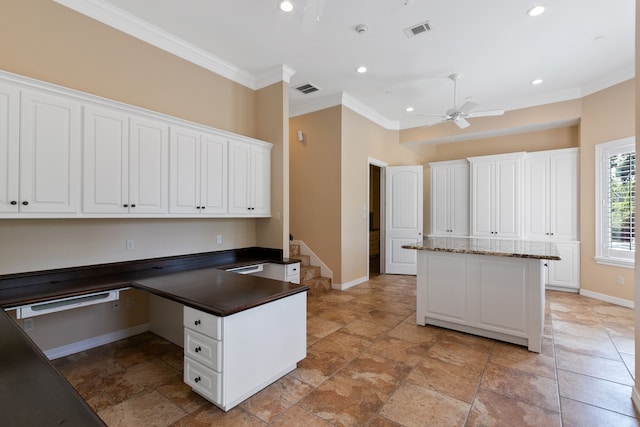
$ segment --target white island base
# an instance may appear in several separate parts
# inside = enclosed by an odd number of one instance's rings
[[[544,259],[485,255],[419,250],[417,269],[417,324],[424,326],[428,324],[525,346],[531,351],[540,353],[541,349],[544,322],[544,290],[543,275]]]

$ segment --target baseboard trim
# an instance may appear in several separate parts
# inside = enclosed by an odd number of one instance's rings
[[[603,301],[614,304],[633,309],[635,305],[633,301],[623,299],[587,290],[581,289],[579,293],[583,296]]]
[[[354,280],[346,283],[341,284],[333,283],[332,286],[333,289],[341,290],[343,291],[362,283],[366,282],[368,280],[366,276]]]
[[[640,411],[640,395],[636,387],[634,386],[632,389],[632,396],[631,394],[632,401],[634,406],[637,411]]]
[[[106,334],[54,348],[44,351],[44,353],[50,361],[52,360],[104,345],[116,341],[146,332],[150,330],[150,323],[145,323],[133,327],[116,331]]]

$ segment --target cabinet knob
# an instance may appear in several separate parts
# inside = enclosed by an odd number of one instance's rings
[[[197,377],[193,380],[197,383],[199,383],[201,381],[201,377],[199,376]]]
[[[194,324],[197,326],[201,324],[201,321],[199,320],[195,320]]]
[[[131,204],[131,207],[134,208],[136,207],[136,204]]]
[[[549,234],[552,236],[555,234],[553,232]]]
[[[204,206],[202,206],[201,209],[203,210],[207,207]]]
[[[13,200],[15,201],[11,201],[10,204],[13,205],[17,205],[17,201]]]
[[[202,351],[202,350],[200,346],[197,347],[193,350],[197,353],[201,351]]]
[[[196,206],[196,210],[197,208],[198,210],[202,208],[200,206]]]
[[[23,200],[22,205],[26,206],[30,203],[28,201],[24,201]]]
[[[127,208],[129,205],[127,204],[123,204],[123,207]]]

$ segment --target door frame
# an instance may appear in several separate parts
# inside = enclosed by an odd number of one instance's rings
[[[367,162],[367,207],[370,207],[370,188],[371,190],[370,174],[369,170],[372,165],[380,168],[380,207],[379,205],[381,225],[386,218],[385,205],[386,190],[385,183],[385,173],[388,163],[372,157],[368,157]],[[386,236],[385,231],[383,226],[380,226],[380,274],[385,274],[385,268],[384,268],[386,259],[385,254],[385,245],[381,243],[385,242]],[[370,270],[369,258],[370,254],[369,241],[369,220],[365,221],[366,227],[366,264],[366,279],[369,280],[370,276],[369,268]]]

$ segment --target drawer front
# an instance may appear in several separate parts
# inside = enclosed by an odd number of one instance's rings
[[[287,277],[300,274],[300,263],[295,263],[293,264],[287,264],[286,269],[286,275]]]
[[[193,331],[188,328],[185,328],[184,339],[184,348],[185,356],[188,356],[221,373],[221,365],[222,343],[197,332]]]
[[[221,382],[222,374],[209,369],[188,357],[185,356],[184,361],[184,382],[193,388],[193,390],[214,403],[218,404],[222,404]]]
[[[218,340],[222,340],[221,327],[221,318],[186,306],[184,306],[184,326],[191,329]]]

